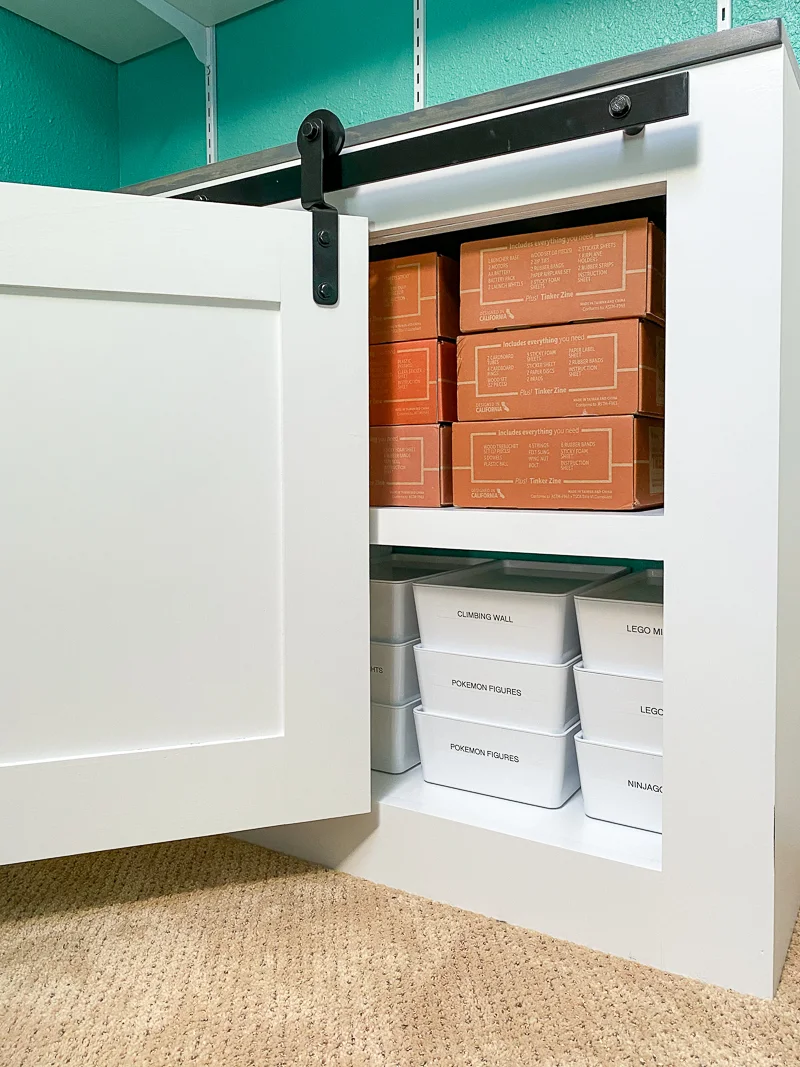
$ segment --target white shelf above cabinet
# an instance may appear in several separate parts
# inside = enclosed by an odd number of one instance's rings
[[[370,540],[374,544],[410,547],[556,555],[588,556],[663,561],[665,557],[665,518],[663,509],[634,512],[598,512],[440,508],[370,508]]]
[[[179,39],[180,33],[135,0],[72,0],[55,4],[52,0],[3,0],[2,6],[13,12],[114,62],[121,63]],[[203,25],[212,26],[261,6],[271,0],[170,0],[171,4]]]

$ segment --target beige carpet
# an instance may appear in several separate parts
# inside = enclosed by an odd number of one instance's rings
[[[5,1067],[523,1067],[605,1067],[653,1065],[668,1067],[790,1067],[800,1063],[800,940],[797,935],[777,1000],[764,1002],[704,986],[296,861],[231,839],[210,838],[0,869],[0,1066]]]

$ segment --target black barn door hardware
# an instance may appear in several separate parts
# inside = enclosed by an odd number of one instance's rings
[[[297,143],[300,156],[300,196],[302,208],[312,213],[312,256],[313,298],[318,305],[329,306],[337,303],[339,286],[339,221],[337,209],[325,202],[325,188],[336,188],[340,180],[337,166],[345,138],[344,128],[338,117],[328,110],[320,109],[308,115],[301,125],[297,137]]]
[[[632,136],[648,125],[689,115],[689,72],[683,72],[666,76],[475,121],[462,121],[449,128],[436,127],[383,144],[358,146],[357,150],[326,156],[324,134],[326,120],[318,116],[328,116],[333,132],[327,145],[335,145],[341,125],[329,111],[315,111],[306,122],[316,120],[322,123],[320,138],[309,140],[298,135],[301,163],[204,188],[201,196],[211,201],[259,206],[278,204],[302,198],[304,206],[317,198],[324,205],[323,189],[329,192],[552,145],[622,130]],[[313,172],[306,187],[300,176],[304,167]],[[184,198],[197,198],[197,193],[186,193]],[[321,185],[317,175],[322,169]]]

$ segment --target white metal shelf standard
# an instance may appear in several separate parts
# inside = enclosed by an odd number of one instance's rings
[[[386,233],[418,234],[629,199],[647,193],[665,193],[668,207],[666,437],[664,514],[600,515],[569,513],[373,511],[372,540],[386,544],[665,559],[666,568],[664,660],[665,678],[663,863],[661,871],[481,825],[453,811],[398,804],[398,794],[379,794],[371,815],[256,834],[261,842],[380,881],[743,992],[771,996],[780,973],[800,898],[800,719],[795,710],[800,685],[800,557],[796,533],[800,525],[800,373],[800,316],[795,295],[800,275],[800,96],[795,58],[783,43],[692,67],[689,116],[649,127],[639,137],[601,136],[358,187],[329,195],[342,212],[368,216],[374,240]]]
[[[413,4],[414,24],[413,69],[414,110],[424,109],[426,105],[426,0],[412,0]]]

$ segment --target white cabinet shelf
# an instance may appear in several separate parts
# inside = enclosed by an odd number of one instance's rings
[[[602,557],[663,561],[666,555],[665,516],[663,509],[634,512],[598,512],[444,508],[438,509],[393,507],[389,508],[372,508],[370,514],[370,539],[373,544],[477,551]]]
[[[373,801],[377,804],[432,818],[454,821],[464,825],[507,835],[524,840],[654,870],[661,870],[662,838],[660,834],[586,818],[580,790],[560,808],[548,809],[427,783],[423,779],[421,766],[402,774],[373,773]]]

